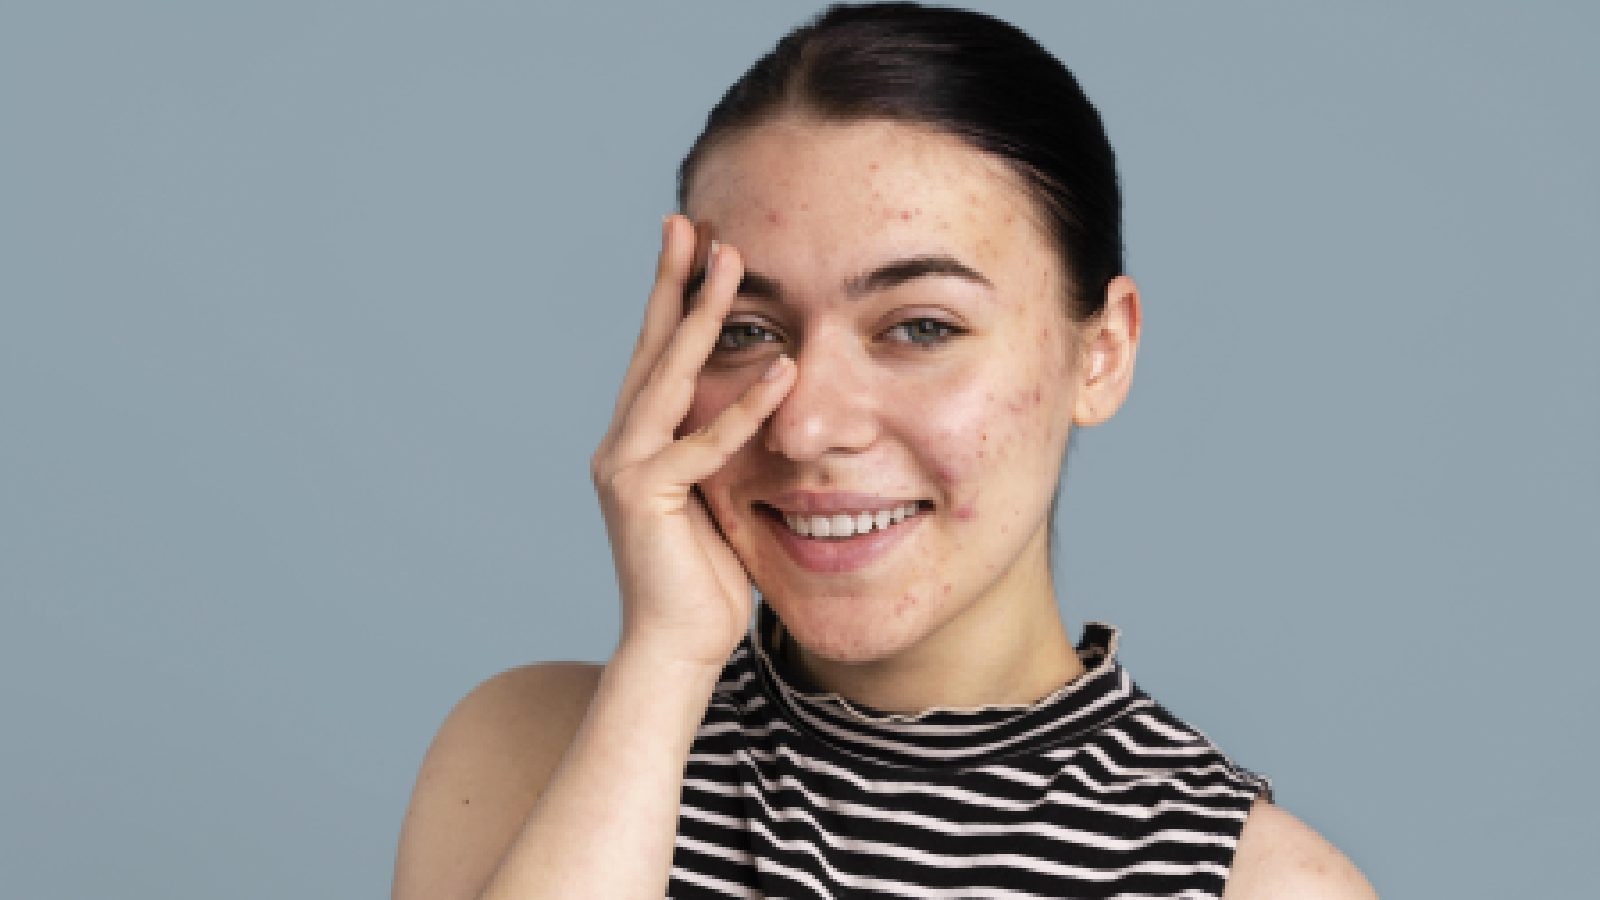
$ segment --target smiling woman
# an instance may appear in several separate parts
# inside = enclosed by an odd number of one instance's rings
[[[1117,629],[1089,622],[1075,642],[1064,623],[1048,557],[1053,498],[1070,433],[1114,415],[1128,393],[1142,324],[1139,290],[1123,270],[1115,161],[1096,112],[1061,63],[1016,29],[977,13],[894,4],[836,8],[788,36],[727,92],[685,160],[639,342],[593,468],[621,586],[624,633],[607,665],[537,664],[493,678],[457,706],[427,754],[404,829],[395,878],[396,897],[719,897],[879,895],[913,897],[1370,897],[1370,888],[1339,852],[1270,801],[1270,786],[1138,688],[1117,658]]]

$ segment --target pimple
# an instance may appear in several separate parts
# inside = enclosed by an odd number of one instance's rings
[[[1034,386],[1032,394],[1032,402],[1036,405],[1040,404],[1042,399],[1042,394],[1040,386]]]
[[[974,507],[971,503],[959,504],[954,512],[955,519],[962,521],[968,521],[976,518],[976,511]]]
[[[783,220],[781,214],[776,210],[769,210],[766,214],[766,221],[771,225],[781,227]]]
[[[945,583],[942,587],[942,592],[947,596],[951,594],[953,590],[953,583]]]
[[[903,221],[909,221],[912,216],[912,212],[909,210],[901,210],[899,214],[899,218]]]

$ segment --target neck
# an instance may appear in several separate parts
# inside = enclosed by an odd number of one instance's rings
[[[1030,705],[1085,672],[1061,617],[1049,570],[1046,537],[1041,533],[1031,542],[1010,572],[929,634],[891,657],[867,662],[840,662],[815,656],[785,635],[782,652],[815,686],[881,711],[915,713],[935,706],[965,708],[990,705]]]

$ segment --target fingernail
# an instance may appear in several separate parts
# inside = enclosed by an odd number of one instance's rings
[[[767,381],[775,379],[780,373],[782,369],[787,362],[788,356],[779,354],[769,365],[762,375],[760,380]]]
[[[718,254],[720,244],[717,240],[713,239],[710,243],[708,251],[705,275],[704,280],[709,281],[715,270],[715,265]]]

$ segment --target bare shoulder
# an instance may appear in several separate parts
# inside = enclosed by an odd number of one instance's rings
[[[1225,900],[1374,900],[1376,893],[1356,866],[1326,839],[1290,813],[1265,800],[1258,800],[1253,807],[1242,832],[1224,895]]]
[[[392,888],[393,900],[474,898],[512,841],[579,726],[595,692],[602,666],[586,663],[556,662],[533,664],[510,669],[482,682],[455,705],[437,732],[421,765],[401,832]]]

